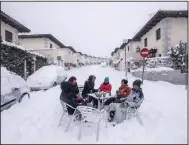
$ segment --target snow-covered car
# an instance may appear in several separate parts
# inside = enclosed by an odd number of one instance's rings
[[[67,75],[65,69],[63,67],[54,65],[47,65],[49,66],[45,66],[36,71],[35,73],[28,77],[27,82],[28,85],[32,91],[45,90],[46,90],[55,86],[59,84],[63,81],[67,79]]]
[[[106,67],[106,63],[104,62],[102,62],[101,65],[101,67]]]
[[[7,70],[5,67],[1,67],[1,111],[10,107],[14,104],[18,102],[20,103],[21,102],[23,98],[27,97],[28,99],[30,96],[30,90],[25,80],[16,74],[12,72]]]

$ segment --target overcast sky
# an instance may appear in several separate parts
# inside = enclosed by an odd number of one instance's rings
[[[187,2],[94,2],[37,2],[2,2],[1,9],[6,13],[11,16],[30,29],[32,33],[50,33],[62,42],[63,44],[73,46],[76,50],[90,55],[103,57],[110,56],[110,54],[114,49],[115,47],[119,47],[124,39],[128,39],[133,37],[136,32],[147,22],[150,13],[153,13],[160,9],[167,10],[176,10],[187,9]]]

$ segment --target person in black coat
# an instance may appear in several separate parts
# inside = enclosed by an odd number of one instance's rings
[[[89,93],[93,93],[98,91],[95,89],[94,90],[95,81],[96,77],[94,75],[90,75],[88,79],[88,80],[85,81],[84,86],[82,93],[82,97],[87,100],[89,101],[87,102],[91,102],[93,100],[91,98],[89,99],[87,94]]]
[[[60,96],[60,100],[61,100],[73,107],[76,108],[79,104],[80,103],[84,105],[84,102],[82,98],[78,95],[79,93],[78,84],[77,86],[76,78],[72,76],[73,77],[70,77],[68,81],[63,81],[61,84],[61,89],[62,91]],[[70,114],[71,116],[74,112],[76,110],[72,108],[68,106],[67,106],[69,116]]]

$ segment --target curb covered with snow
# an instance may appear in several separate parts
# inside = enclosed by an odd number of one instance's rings
[[[162,81],[169,82],[174,84],[185,85],[186,81],[185,80],[185,75],[183,74],[181,74],[180,70],[174,70],[171,68],[165,67],[161,67],[159,68],[147,68],[145,69],[144,78],[145,80],[158,81]],[[142,70],[141,68],[131,72],[132,75],[136,77],[140,77],[141,79],[142,74]]]

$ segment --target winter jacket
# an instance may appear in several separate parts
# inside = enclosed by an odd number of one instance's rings
[[[132,91],[130,95],[126,98],[125,102],[128,103],[129,107],[139,107],[143,101],[144,100],[144,96],[142,90],[143,89],[135,90],[132,89]]]
[[[92,93],[96,92],[95,88],[94,90],[94,82],[91,81],[93,80],[88,80],[86,81],[85,82],[84,87],[82,93],[82,95],[84,98],[88,96],[86,95],[92,91]]]
[[[77,84],[73,85],[72,86],[71,82],[67,81],[65,81],[61,83],[61,88],[62,92],[60,98],[61,100],[66,102],[67,103],[68,103],[74,99],[76,99],[76,97],[79,92],[79,90]]]
[[[121,86],[118,91],[119,93],[119,97],[126,97],[131,93],[131,89],[128,85],[124,84],[122,85]]]
[[[76,99],[77,95],[79,92],[79,90],[77,84],[73,85],[72,85],[70,81],[65,81],[63,82],[62,82],[60,86],[61,86],[61,89],[62,91],[60,96],[60,100],[64,101],[66,103],[75,108],[78,106],[78,101]],[[74,113],[75,109],[71,108],[72,107],[67,106],[68,114],[71,115]]]
[[[107,83],[105,83],[101,84],[101,86],[99,88],[100,91],[109,92],[111,92],[112,88],[112,85],[109,83],[105,84]]]

